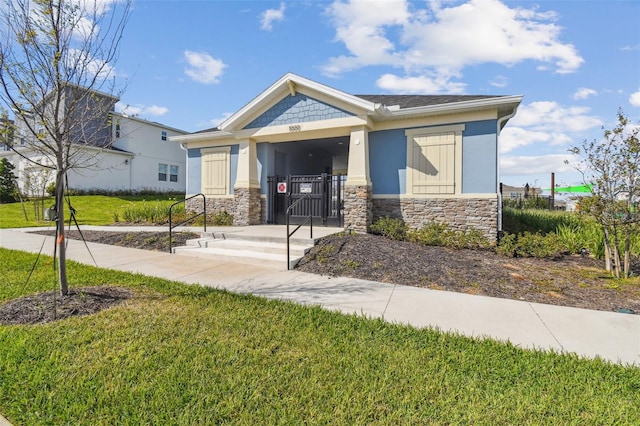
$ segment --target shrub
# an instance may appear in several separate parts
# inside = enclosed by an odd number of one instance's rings
[[[457,231],[449,228],[446,224],[442,223],[430,222],[418,230],[408,231],[406,239],[412,242],[433,246],[442,246],[460,249],[466,248],[477,249],[487,248],[492,245],[483,235],[480,231],[474,229],[467,231]]]
[[[498,254],[514,257],[529,257],[546,258],[560,256],[568,251],[557,234],[551,233],[544,235],[537,233],[523,232],[525,233],[517,235],[513,234],[506,234],[501,240],[496,249]]]
[[[370,227],[371,232],[375,234],[382,235],[393,240],[404,240],[407,233],[407,226],[401,218],[392,218],[387,215],[376,220]]]
[[[213,226],[233,226],[233,216],[225,210],[224,211],[211,215],[209,221]]]

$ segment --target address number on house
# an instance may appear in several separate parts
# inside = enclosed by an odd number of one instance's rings
[[[298,125],[290,125],[289,127],[289,131],[292,132],[300,132],[302,129],[301,125],[297,124]]]

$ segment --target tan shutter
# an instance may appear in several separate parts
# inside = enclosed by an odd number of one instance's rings
[[[202,190],[205,195],[228,195],[228,181],[229,177],[228,156],[228,149],[223,150],[212,151],[203,151],[202,160]]]
[[[411,193],[416,194],[455,194],[455,132],[445,132],[426,135],[413,135],[412,148],[411,187]]]

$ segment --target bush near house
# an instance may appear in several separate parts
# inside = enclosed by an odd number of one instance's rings
[[[424,245],[449,247],[459,249],[466,248],[475,249],[491,248],[491,244],[478,230],[460,231],[452,230],[445,224],[434,222],[433,221],[416,230],[409,229],[402,219],[386,216],[380,218],[373,223],[370,228],[372,233],[384,236],[394,240],[404,241],[408,241]]]

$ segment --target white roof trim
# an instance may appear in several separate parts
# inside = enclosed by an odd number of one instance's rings
[[[229,132],[225,132],[216,130],[212,130],[214,131],[196,133],[184,135],[169,136],[168,140],[172,142],[181,143],[197,142],[200,141],[221,139],[228,138],[233,138],[234,134]]]
[[[365,100],[330,87],[302,77],[292,73],[287,73],[272,85],[230,117],[220,124],[219,129],[226,131],[232,131],[234,127],[244,120],[255,110],[274,100],[280,96],[285,92],[290,93],[292,87],[298,88],[303,87],[312,91],[317,91],[358,108],[366,110],[368,114],[375,114],[377,104]]]
[[[386,116],[396,118],[413,116],[438,114],[468,110],[472,110],[505,107],[509,107],[514,108],[518,106],[524,97],[519,95],[517,96],[507,96],[492,98],[480,99],[458,102],[435,105],[401,109],[394,109],[388,108]]]

